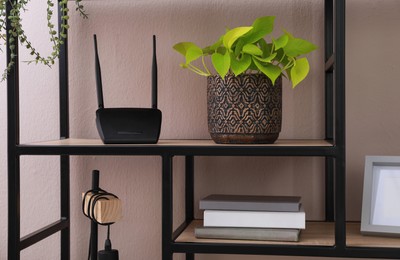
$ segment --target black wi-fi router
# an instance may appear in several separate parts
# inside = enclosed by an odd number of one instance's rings
[[[161,127],[162,115],[161,111],[157,107],[157,71],[156,48],[156,38],[153,34],[153,52],[152,75],[152,108],[104,108],[100,62],[98,52],[96,35],[94,35],[95,59],[97,92],[98,102],[98,108],[96,112],[96,125],[100,136],[104,144],[153,144],[158,142]]]

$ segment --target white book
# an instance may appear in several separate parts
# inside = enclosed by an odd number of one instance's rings
[[[282,228],[301,229],[305,229],[305,213],[303,207],[301,207],[299,212],[282,212],[260,211],[238,211],[216,210],[204,210],[204,227],[243,227],[266,228]]]

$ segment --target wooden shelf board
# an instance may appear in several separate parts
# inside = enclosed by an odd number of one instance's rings
[[[257,146],[261,147],[276,146],[287,147],[291,146],[300,147],[329,147],[333,146],[331,143],[325,140],[315,139],[286,139],[278,140],[273,144],[253,144],[249,145],[231,144],[217,144],[212,141],[207,139],[197,140],[174,140],[161,140],[156,144],[116,144],[119,146],[149,146],[174,147],[195,146],[199,147],[206,146],[223,146],[230,147],[237,146],[241,147],[250,146],[254,147]],[[103,144],[100,139],[86,139],[68,138],[70,139],[65,139],[21,144],[21,146],[40,146],[44,147],[49,146],[111,146],[116,146],[113,144]]]
[[[300,240],[299,242],[288,242],[266,241],[240,240],[211,239],[197,239],[194,235],[194,228],[202,226],[202,220],[194,220],[181,234],[174,242],[203,243],[226,243],[251,244],[282,245],[298,245],[321,246],[333,246],[335,242],[334,241],[334,227],[333,223],[317,222],[307,222],[306,229],[301,231]]]
[[[180,235],[174,242],[195,243],[208,243],[251,244],[280,245],[290,245],[313,246],[334,246],[335,242],[334,231],[334,223],[328,222],[306,222],[306,229],[301,231],[299,242],[288,242],[266,241],[238,240],[216,239],[199,239],[194,236],[194,228],[202,226],[202,220],[194,220]],[[360,223],[346,223],[347,237],[347,247],[354,247],[389,248],[400,248],[400,238],[388,237],[368,236],[360,234]]]
[[[386,237],[378,236],[362,235],[360,231],[360,223],[347,223],[346,227],[347,233],[347,247],[364,247],[387,248],[400,248],[400,237]]]

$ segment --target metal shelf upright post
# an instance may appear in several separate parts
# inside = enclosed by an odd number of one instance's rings
[[[20,225],[21,220],[20,209],[20,160],[21,156],[20,147],[20,142],[19,75],[18,44],[18,40],[16,38],[14,48],[14,64],[11,68],[7,77],[7,135],[8,179],[8,260],[20,260],[20,251],[44,239],[57,232],[61,232],[60,240],[61,260],[70,260],[70,190],[69,167],[69,155],[60,155],[60,218],[59,220],[44,227],[21,238]],[[60,139],[69,138],[68,84],[68,43],[66,38],[60,50],[59,71],[60,107]],[[12,6],[12,1],[6,1],[6,40],[10,38],[11,24],[9,17]],[[11,60],[12,52],[7,44],[7,65]],[[58,16],[58,22],[59,30],[61,27],[61,13]]]

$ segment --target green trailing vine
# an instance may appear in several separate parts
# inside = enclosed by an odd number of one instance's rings
[[[67,31],[69,27],[68,22],[69,18],[68,14],[69,10],[68,5],[68,0],[59,0],[59,4],[61,17],[60,30],[59,35],[56,26],[52,22],[55,6],[57,6],[57,0],[47,0],[47,6],[46,10],[47,14],[47,27],[49,31],[50,42],[52,43],[52,51],[50,55],[44,56],[36,50],[32,43],[28,38],[24,31],[22,24],[21,13],[27,11],[26,6],[30,0],[0,0],[0,51],[3,52],[4,47],[8,47],[10,50],[10,60],[5,69],[2,75],[1,81],[4,81],[11,69],[15,64],[16,55],[15,51],[18,40],[30,53],[33,59],[26,62],[36,64],[41,63],[50,67],[54,64],[60,53],[60,48],[67,37]],[[88,17],[81,2],[83,0],[75,0],[76,11],[84,18]],[[6,13],[6,6],[7,2],[11,7],[8,18],[10,22],[8,40],[6,36],[6,24],[7,20]]]

